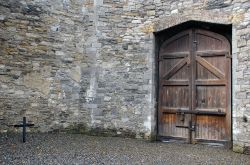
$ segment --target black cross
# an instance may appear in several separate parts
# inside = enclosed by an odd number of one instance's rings
[[[26,123],[26,117],[23,117],[23,124],[15,125],[13,126],[16,127],[23,127],[23,142],[27,141],[26,140],[26,127],[34,126],[34,124],[32,124]]]

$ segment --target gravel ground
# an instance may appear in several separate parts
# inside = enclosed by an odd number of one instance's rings
[[[196,164],[209,164],[213,165],[230,164],[241,165],[239,164],[250,165],[250,155],[238,154],[228,150],[218,147],[214,147],[203,145],[177,144],[175,143],[150,142],[141,140],[113,137],[99,137],[76,134],[28,134],[26,143],[21,143],[21,138],[19,134],[12,134],[7,136],[2,134],[0,136],[0,165],[9,165],[28,164],[32,165],[47,164],[64,164],[68,165],[73,164],[150,164],[148,165],[157,164],[176,165],[187,164],[191,165]]]

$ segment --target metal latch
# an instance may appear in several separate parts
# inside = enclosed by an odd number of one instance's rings
[[[190,121],[189,124],[189,130],[191,131],[195,131],[196,128],[195,125],[192,124],[192,121]]]

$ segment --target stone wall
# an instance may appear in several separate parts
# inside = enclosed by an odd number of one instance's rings
[[[54,131],[101,132],[114,135],[122,135],[147,138],[156,133],[156,99],[154,33],[187,21],[192,20],[233,25],[232,45],[233,59],[233,94],[233,138],[235,151],[242,151],[250,145],[250,71],[248,66],[250,59],[250,0],[181,0],[177,1],[143,0],[58,0],[51,1],[41,0],[0,0],[0,112],[1,132],[13,129],[7,125],[14,124],[21,120],[21,116],[27,116],[36,126],[33,131],[49,132]]]
[[[9,1],[3,0],[0,4],[0,22],[1,54],[0,58],[1,78],[0,102],[1,128],[2,132],[12,128],[6,125],[18,123],[24,115],[37,126],[31,130],[44,132],[69,130],[84,131],[96,128],[99,132],[109,130],[108,133],[125,134],[133,137],[147,136],[151,131],[151,112],[154,102],[151,96],[152,72],[152,61],[149,57],[145,56],[148,52],[148,48],[152,49],[152,36],[144,38],[144,33],[131,30],[140,23],[131,23],[134,16],[126,9],[127,14],[123,14],[123,6],[129,7],[127,2],[99,1],[80,0],[76,1],[63,0],[49,1],[25,1],[13,0]],[[144,42],[140,42],[143,38]]]

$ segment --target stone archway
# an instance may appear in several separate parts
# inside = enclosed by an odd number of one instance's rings
[[[246,53],[250,51],[247,47],[245,40],[240,39],[239,33],[241,33],[241,29],[239,29],[241,22],[245,20],[243,12],[233,13],[220,11],[220,12],[215,11],[193,10],[185,10],[186,13],[174,14],[153,20],[155,21],[150,21],[139,27],[144,33],[148,34],[149,38],[153,39],[152,43],[155,43],[152,53],[153,59],[157,53],[157,38],[152,37],[152,33],[157,34],[155,33],[170,29],[184,23],[191,21],[203,22],[208,23],[226,25],[231,25],[231,35],[232,71],[232,132],[233,150],[236,152],[247,153],[249,149],[249,140],[247,140],[248,134],[245,135],[242,128],[244,124],[244,113],[242,116],[242,113],[246,112],[245,107],[246,107],[246,103],[239,94],[241,91],[239,87],[241,83],[237,82],[242,79],[242,74],[237,73],[242,72],[242,68],[239,68],[239,63],[244,63],[241,61],[239,61],[241,57],[236,57],[239,55],[246,55]],[[155,124],[151,124],[152,135],[155,135],[157,130]],[[157,123],[156,114],[156,107],[155,109],[151,119],[156,119],[150,123]],[[157,99],[157,88],[151,92]],[[157,84],[156,78],[154,77],[154,83],[153,85]],[[157,75],[156,70],[154,70],[152,75]],[[156,59],[154,63],[157,69],[157,63]],[[154,89],[154,86],[151,88]]]
[[[162,18],[155,19],[144,24],[138,27],[145,33],[149,33],[153,32],[153,33],[162,31],[180,24],[190,21],[194,21],[211,23],[220,24],[225,24],[227,25],[236,23],[241,19],[241,15],[232,15],[227,13],[221,14],[221,12],[208,12],[200,10],[188,10],[190,11],[185,11],[185,13],[179,14],[174,14],[170,16],[160,17]]]
[[[195,10],[197,11],[188,11],[182,14],[175,14],[158,19],[155,20],[151,22],[148,22],[143,25],[139,27],[143,32],[148,34],[149,35],[149,37],[152,32],[155,34],[159,32],[163,31],[167,29],[170,29],[184,23],[192,21],[197,22],[201,22],[211,24],[220,24],[228,26],[232,25],[231,29],[232,35],[231,33],[232,39],[231,37],[232,43],[232,62],[233,62],[232,66],[235,66],[237,62],[236,55],[235,57],[237,50],[236,44],[235,26],[242,18],[240,14],[238,15],[231,15],[231,13],[225,13],[221,14],[220,12],[210,12]],[[235,75],[235,70],[232,70],[232,81],[233,79],[232,86],[233,90],[232,91],[232,100],[233,100],[234,100],[235,94],[234,87]],[[154,135],[156,134],[157,126],[154,124],[151,124],[152,132],[153,136]],[[236,112],[233,109],[236,109],[236,106],[233,101],[232,101],[232,115],[234,116]],[[157,44],[155,47],[154,51],[152,51],[153,55],[151,56],[155,56],[155,51],[157,54]],[[152,92],[155,93],[155,98],[157,98],[157,89],[156,89]],[[155,113],[152,113],[152,119],[154,119],[155,117],[155,123],[156,123]],[[153,38],[155,45],[157,41],[157,38]],[[157,75],[157,73],[153,71],[153,75]],[[234,128],[233,126],[232,134],[234,134]],[[155,61],[156,67],[157,69],[157,61]],[[157,82],[155,78],[154,82]],[[233,125],[235,124],[234,122]]]

